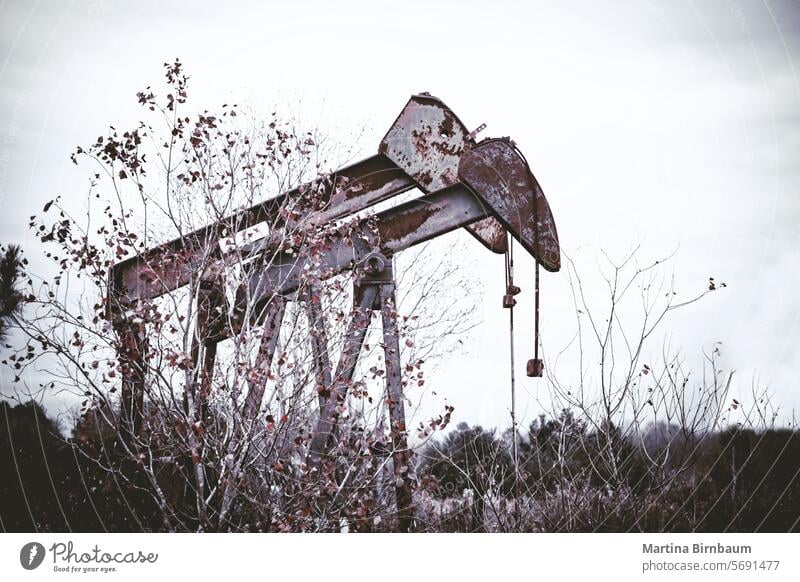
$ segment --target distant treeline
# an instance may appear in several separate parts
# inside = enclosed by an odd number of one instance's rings
[[[701,441],[674,435],[669,426],[654,426],[645,435],[623,436],[607,429],[597,432],[579,427],[566,411],[560,418],[534,422],[525,435],[518,435],[516,467],[509,431],[502,434],[463,423],[417,453],[417,501],[420,531],[622,531],[777,532],[800,531],[800,433],[786,429],[756,431],[734,427],[707,435]],[[36,404],[15,405],[0,402],[0,528],[7,532],[128,532],[163,530],[161,513],[145,483],[140,483],[136,465],[119,466],[113,440],[103,439],[78,423],[65,439],[59,426]],[[187,514],[192,511],[186,483],[166,476],[162,484],[171,499],[187,498]],[[613,472],[607,469],[607,447],[615,447]]]

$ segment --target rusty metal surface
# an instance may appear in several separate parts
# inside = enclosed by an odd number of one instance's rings
[[[240,420],[235,419],[236,438],[232,438],[228,441],[226,458],[233,455],[236,447],[240,445],[242,438],[246,438],[252,434],[253,422],[256,418],[261,406],[271,365],[277,348],[281,326],[285,312],[286,304],[282,298],[273,298],[266,307],[267,311],[255,364],[255,374],[248,375],[247,381],[248,391]],[[231,478],[222,480],[218,494],[222,501],[220,515],[220,522],[224,522],[234,498],[235,493],[233,484],[241,473],[241,462],[236,462],[231,469]]]
[[[493,191],[483,182],[484,192],[481,196],[461,183],[394,207],[362,221],[352,237],[332,237],[323,245],[324,249],[315,259],[325,277],[332,276],[352,268],[370,252],[377,249],[386,254],[396,253],[461,227],[471,225],[491,216],[500,217],[518,240],[550,270],[557,270],[560,266],[560,255],[555,227],[543,197],[538,198],[540,211],[544,216],[540,223],[553,226],[550,230],[542,230],[545,252],[538,255],[533,251],[535,238],[532,203],[533,199],[527,176],[527,167],[520,157],[495,163],[494,167],[486,164],[481,157],[473,163],[468,175],[496,171],[503,165],[514,166],[516,186],[512,190],[508,184],[495,184]],[[252,274],[249,285],[249,296],[258,310],[259,299],[292,292],[302,285],[305,271],[305,261],[295,252],[289,254],[277,253],[270,256],[268,266]]]
[[[239,212],[222,221],[197,230],[114,265],[110,275],[110,309],[119,310],[139,299],[151,299],[182,287],[198,274],[200,268],[209,264],[209,258],[220,256],[218,241],[264,221],[272,227],[280,227],[283,223],[279,210],[300,197],[305,185]],[[413,188],[414,181],[384,156],[377,155],[339,170],[332,177],[331,186],[323,195],[320,207],[309,218],[311,224],[322,224],[363,209]]]
[[[337,366],[331,391],[331,397],[321,404],[318,419],[310,447],[310,459],[312,467],[318,466],[332,447],[331,438],[334,434],[338,419],[337,409],[346,399],[370,323],[373,305],[378,297],[378,287],[374,285],[354,286],[354,309],[346,332],[341,356]]]
[[[308,314],[309,324],[309,333],[311,337],[313,360],[315,370],[316,386],[320,407],[324,407],[331,389],[331,363],[328,348],[328,339],[322,302],[322,293],[318,283],[313,282],[308,286],[304,297]]]
[[[228,319],[230,308],[225,292],[223,280],[202,282],[198,291],[198,297],[197,314],[198,318],[197,327],[197,339],[203,343],[212,343],[220,341],[231,334],[228,328]]]
[[[431,193],[458,183],[458,169],[460,158],[466,147],[472,144],[472,135],[451,109],[441,100],[428,94],[419,94],[411,98],[382,141],[379,150],[414,179],[422,192]],[[501,224],[495,218],[488,218],[466,229],[490,251],[503,254],[507,247],[505,232]],[[484,123],[476,132],[485,127]]]
[[[281,298],[276,297],[271,300],[267,306],[267,310],[255,366],[258,373],[256,378],[248,379],[248,392],[243,414],[242,422],[246,424],[252,421],[260,408],[269,372],[277,347],[281,325],[285,314],[286,302]]]
[[[489,217],[475,223],[466,227],[467,231],[489,250],[495,253],[502,254],[508,250],[508,245],[506,231],[500,222],[495,217]]]
[[[400,356],[399,332],[396,317],[396,306],[395,287],[394,282],[380,285],[380,295],[387,396],[392,444],[393,471],[395,479],[395,495],[398,517],[398,528],[400,532],[408,532],[413,528],[415,512],[413,501],[413,490],[415,482],[410,450],[408,449],[405,404]]]
[[[323,277],[329,277],[352,268],[370,252],[378,248],[386,254],[392,254],[490,216],[492,211],[489,206],[462,184],[458,184],[433,194],[405,203],[363,220],[356,229],[353,237],[331,237],[323,246],[323,250],[314,259],[321,269]],[[249,285],[249,296],[254,303],[254,311],[258,311],[259,302],[275,295],[291,293],[303,284],[306,261],[293,252],[289,254],[279,253],[270,256],[268,265],[252,274]]]
[[[462,155],[459,170],[460,179],[466,184],[491,207],[502,224],[545,269],[557,272],[560,268],[560,247],[555,223],[545,196],[523,157],[507,139],[493,139],[482,142]]]
[[[397,207],[379,215],[376,222],[381,250],[390,254],[398,252],[461,227],[466,226],[491,215],[491,209],[464,186],[459,184]]]
[[[413,95],[381,142],[379,150],[416,181],[420,189],[427,193],[431,193],[453,185],[458,181],[458,169],[459,159],[468,141],[468,132],[465,126],[451,110],[438,98],[425,94]]]

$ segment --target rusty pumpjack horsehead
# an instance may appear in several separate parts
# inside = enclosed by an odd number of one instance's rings
[[[336,406],[344,401],[358,361],[371,311],[380,311],[383,329],[387,388],[399,527],[407,531],[413,522],[410,467],[401,379],[398,333],[393,310],[396,295],[391,259],[395,253],[463,226],[492,252],[507,253],[509,233],[546,271],[560,270],[560,249],[555,225],[547,200],[523,157],[509,138],[476,140],[466,127],[442,101],[428,94],[413,95],[381,142],[378,154],[332,173],[311,217],[315,225],[330,224],[416,187],[424,195],[370,216],[348,235],[330,238],[318,260],[326,277],[350,270],[354,273],[354,309],[335,374],[331,374],[321,317],[313,302],[308,302],[313,331],[311,339],[321,396],[319,417],[310,447],[310,467],[317,466],[330,449],[337,419]],[[139,300],[149,300],[199,280],[196,344],[191,357],[199,368],[200,394],[209,393],[217,343],[237,332],[236,316],[228,306],[220,273],[224,273],[225,259],[218,242],[263,222],[273,226],[288,219],[280,210],[303,196],[303,186],[239,212],[225,220],[203,228],[116,264],[110,273],[108,310],[120,338],[120,359],[123,365],[122,416],[131,438],[140,431],[145,377],[142,355],[147,348],[146,330],[131,323],[126,315]],[[264,326],[258,364],[268,370],[273,357],[287,298],[302,296],[304,260],[295,253],[267,243],[250,244],[247,252],[262,259],[253,263],[236,303],[246,298],[259,318],[255,324]],[[250,384],[242,414],[244,424],[258,415],[267,380]],[[196,272],[211,255],[223,267],[211,276]],[[541,376],[541,361],[528,362],[528,375]],[[223,494],[222,518],[233,499],[230,486]],[[520,291],[509,286],[508,294]]]

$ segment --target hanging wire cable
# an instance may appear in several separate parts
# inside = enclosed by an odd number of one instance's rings
[[[520,494],[519,496],[520,473],[519,466],[516,409],[514,328],[514,306],[516,302],[514,297],[520,290],[514,285],[513,274],[514,265],[513,260],[513,239],[506,234],[508,243],[505,255],[506,293],[503,306],[509,308],[509,329],[510,363],[511,404],[512,436],[512,460],[514,471],[513,489],[514,505],[513,515],[519,526],[520,515],[518,507]]]
[[[515,147],[518,154],[524,161],[527,169],[529,183],[534,194],[533,210],[534,228],[535,269],[534,292],[534,356],[532,360],[528,362],[528,366],[527,375],[531,377],[541,377],[543,373],[543,364],[539,357],[539,351],[540,335],[539,331],[540,307],[540,290],[539,279],[540,275],[539,270],[540,265],[539,254],[541,250],[539,238],[539,232],[540,226],[538,212],[539,199],[536,195],[535,179],[526,158],[519,149]]]
[[[515,291],[513,280],[513,239],[509,237],[508,249],[505,254],[506,292],[506,301],[505,306],[509,308],[509,330],[510,364],[511,406],[512,432],[512,454],[515,472],[515,475],[518,474],[518,456],[516,414],[515,379],[515,360],[514,337],[514,308],[515,300],[512,298]]]
[[[539,263],[536,259],[535,266],[534,303],[534,359],[538,361],[539,359],[539,321],[540,283]]]

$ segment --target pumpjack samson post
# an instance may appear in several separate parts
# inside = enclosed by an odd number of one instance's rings
[[[327,178],[311,206],[303,203],[311,186],[302,186],[238,212],[234,215],[118,263],[111,270],[108,295],[109,315],[120,338],[119,358],[123,366],[122,415],[131,439],[141,430],[146,370],[142,360],[147,349],[147,330],[129,315],[139,302],[151,300],[197,281],[197,339],[191,358],[199,372],[196,413],[201,419],[210,389],[218,343],[240,332],[245,322],[263,327],[257,365],[267,370],[273,358],[287,301],[314,296],[302,277],[307,267],[303,254],[267,238],[241,249],[252,261],[233,305],[228,304],[225,288],[226,256],[219,243],[264,222],[274,231],[292,221],[320,229],[366,211],[377,204],[416,188],[421,196],[357,221],[341,235],[329,235],[315,262],[326,278],[349,271],[353,273],[354,307],[337,368],[332,375],[320,305],[307,300],[319,392],[319,415],[309,448],[309,467],[318,467],[332,448],[337,422],[337,408],[347,397],[372,312],[380,312],[384,339],[387,397],[399,528],[406,532],[414,526],[413,481],[404,409],[392,255],[463,226],[491,252],[506,254],[507,291],[502,306],[513,309],[519,289],[513,282],[513,244],[514,240],[536,261],[534,358],[528,362],[527,376],[540,377],[544,368],[538,356],[539,266],[552,273],[560,269],[560,248],[555,224],[548,202],[522,154],[509,138],[474,139],[483,126],[472,133],[441,100],[426,93],[412,96],[381,142],[376,155],[340,169]],[[252,422],[260,411],[267,379],[249,384],[242,410],[242,423]],[[222,513],[230,507],[233,496],[229,488],[222,493]]]

